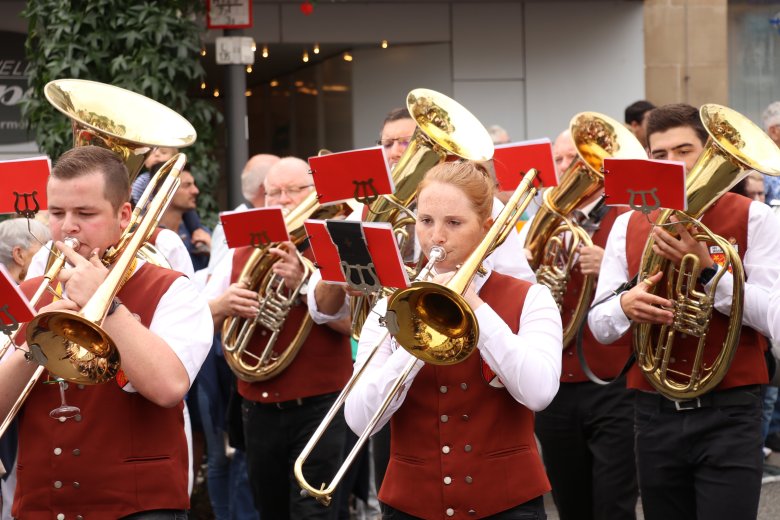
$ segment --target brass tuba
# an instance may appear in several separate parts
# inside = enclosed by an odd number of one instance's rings
[[[691,399],[713,390],[725,377],[737,348],[742,324],[744,277],[743,266],[735,248],[724,238],[714,234],[697,220],[710,206],[748,174],[751,169],[771,175],[780,175],[780,150],[770,138],[746,117],[729,108],[708,103],[700,108],[700,117],[709,135],[704,150],[686,178],[688,209],[684,212],[673,210],[664,210],[655,222],[655,226],[666,226],[672,214],[682,222],[690,222],[702,231],[695,238],[717,244],[725,253],[727,265],[732,269],[733,287],[727,334],[716,356],[705,360],[705,345],[714,307],[715,290],[726,269],[721,267],[706,293],[695,289],[700,270],[698,256],[691,254],[685,255],[679,268],[651,251],[655,240],[651,236],[646,243],[639,270],[639,280],[659,272],[664,271],[663,283],[647,289],[656,294],[665,290],[668,299],[673,301],[674,320],[672,325],[634,324],[633,341],[637,364],[651,385],[660,393],[670,399]],[[698,340],[690,374],[670,368],[677,333],[692,337]]]
[[[543,204],[530,225],[525,244],[532,254],[529,264],[535,272],[538,283],[548,286],[560,311],[578,255],[579,246],[593,246],[589,233],[569,217],[571,213],[582,203],[601,191],[603,187],[602,165],[605,158],[647,158],[646,152],[634,135],[620,123],[602,114],[591,112],[584,112],[573,116],[569,126],[578,155],[561,176],[559,184],[543,193]],[[563,344],[565,348],[575,336],[586,315],[595,290],[595,276],[584,276],[577,306],[571,317],[564,317]]]
[[[305,317],[291,343],[278,353],[275,349],[277,340],[290,310],[297,300],[302,286],[315,269],[313,263],[299,254],[305,273],[300,285],[291,291],[287,289],[282,278],[274,274],[271,268],[278,258],[267,250],[279,244],[270,244],[255,249],[243,268],[238,279],[245,287],[258,293],[260,310],[256,318],[252,320],[231,316],[225,319],[222,330],[223,349],[227,363],[236,376],[245,382],[258,382],[273,378],[289,366],[305,342],[313,323],[308,312]],[[317,193],[313,191],[302,202],[285,217],[285,224],[290,233],[292,242],[297,246],[306,240],[304,221],[309,218],[324,219],[345,215],[349,211],[346,204],[322,206],[317,202]],[[250,341],[257,332],[258,325],[268,338],[260,354],[250,351]]]
[[[433,90],[419,88],[411,91],[407,96],[407,109],[417,125],[407,148],[392,171],[395,190],[393,194],[380,197],[368,206],[368,214],[364,222],[388,222],[392,224],[401,252],[414,241],[409,235],[406,227],[415,223],[415,215],[411,208],[415,200],[417,187],[427,171],[451,156],[477,161],[487,161],[493,157],[493,145],[489,134],[476,117],[454,100]],[[369,295],[350,299],[353,319],[352,336],[357,339],[367,314],[376,302],[376,297]]]
[[[504,241],[510,232],[514,232],[515,224],[534,197],[536,190],[532,183],[538,172],[533,169],[527,173],[482,241],[445,286],[428,281],[435,263],[442,260],[446,254],[443,249],[435,247],[430,251],[428,264],[421,270],[410,288],[397,291],[389,298],[386,318],[387,331],[372,349],[361,368],[354,373],[294,463],[294,474],[304,494],[312,497],[325,506],[330,504],[332,495],[392,401],[396,397],[418,360],[411,359],[394,383],[390,391],[361,434],[330,483],[323,483],[318,489],[310,484],[303,474],[303,465],[336,415],[375,354],[388,335],[392,333],[400,345],[418,358],[436,364],[453,364],[464,360],[476,348],[479,331],[475,316],[461,295],[481,267],[481,262]],[[428,333],[417,334],[424,326]]]

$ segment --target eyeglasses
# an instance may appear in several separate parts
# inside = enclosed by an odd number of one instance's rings
[[[409,137],[402,137],[376,140],[376,144],[381,146],[387,149],[391,148],[396,142],[403,148],[407,147],[412,137],[408,136]]]
[[[299,194],[308,189],[313,187],[313,185],[304,185],[306,186],[283,188],[283,189],[267,191],[265,196],[268,198],[272,198],[276,199],[281,198],[282,194],[286,194],[290,197],[294,197]]]

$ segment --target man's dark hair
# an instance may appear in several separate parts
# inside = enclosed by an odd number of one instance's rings
[[[700,118],[698,109],[690,105],[681,103],[679,104],[668,104],[654,109],[648,114],[647,123],[647,137],[649,142],[650,136],[655,133],[668,131],[673,128],[682,127],[689,127],[694,130],[703,145],[707,142],[708,134]]]
[[[413,119],[409,112],[407,108],[395,108],[388,113],[383,121],[382,125],[380,128],[380,133],[386,124],[395,121],[405,119]]]
[[[115,210],[119,210],[123,203],[128,202],[130,197],[130,185],[128,172],[124,163],[118,155],[104,148],[96,146],[81,146],[69,150],[60,156],[51,171],[51,178],[63,180],[68,180],[95,173],[102,173],[105,180],[104,196],[112,205]]]
[[[625,123],[630,125],[632,122],[642,123],[645,113],[655,108],[655,105],[645,100],[641,100],[633,103],[626,108],[624,116]]]

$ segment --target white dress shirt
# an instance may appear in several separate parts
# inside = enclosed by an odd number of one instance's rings
[[[544,409],[552,400],[558,390],[561,368],[562,336],[560,314],[547,287],[535,285],[529,289],[520,319],[518,332],[516,336],[498,314],[486,303],[478,307],[475,313],[479,324],[478,353],[496,374],[514,399],[534,411]],[[409,361],[416,359],[405,350],[397,346],[388,336],[379,346],[377,351],[346,401],[345,410],[346,420],[354,432],[362,432]],[[381,299],[368,317],[361,333],[354,370],[359,370],[386,331],[379,323],[379,317],[386,314],[387,299]],[[375,430],[379,430],[402,404],[409,388],[424,362],[418,359],[397,397],[393,399]],[[490,275],[489,270],[486,276],[475,277],[475,286],[478,293]]]
[[[207,269],[208,276],[212,275],[215,269],[229,249],[226,240],[224,229],[220,221],[218,222],[213,231],[211,237],[211,248],[209,261]],[[232,211],[241,212],[251,209],[246,203],[242,203]]]
[[[747,249],[744,253],[743,264],[746,277],[742,323],[766,336],[771,333],[767,317],[771,288],[777,278],[777,268],[780,264],[780,221],[766,204],[753,201],[749,207],[747,238]],[[599,302],[629,279],[626,252],[626,237],[628,221],[633,212],[627,212],[617,218],[610,233],[603,258],[594,301]],[[623,311],[618,296],[592,308],[588,318],[590,328],[597,340],[604,344],[612,343],[626,333],[630,326],[630,321]],[[718,283],[715,294],[715,309],[725,315],[729,315],[733,290],[733,276],[727,271]]]

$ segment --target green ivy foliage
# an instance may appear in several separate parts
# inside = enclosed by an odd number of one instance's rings
[[[208,100],[188,98],[188,91],[196,91],[206,74],[200,63],[201,34],[205,29],[198,17],[204,10],[204,2],[189,0],[37,0],[28,0],[23,15],[29,22],[26,52],[29,63],[30,97],[23,107],[23,115],[42,150],[54,159],[72,146],[71,122],[48,103],[43,94],[43,87],[51,80],[65,78],[87,79],[107,83],[142,94],[167,106],[186,117],[194,126],[198,135],[196,143],[183,151],[187,156],[200,189],[199,212],[207,223],[214,223],[218,209],[214,194],[219,175],[219,165],[213,154],[215,139],[214,127],[223,118]],[[156,121],[149,121],[150,128]]]

